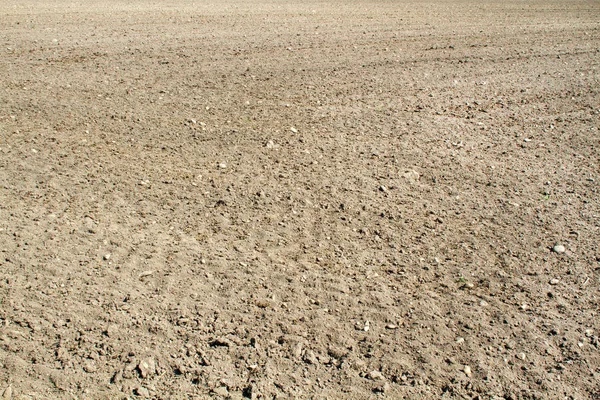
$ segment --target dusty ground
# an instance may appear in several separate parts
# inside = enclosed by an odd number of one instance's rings
[[[600,3],[596,1],[383,1],[317,2],[252,0],[223,2],[161,1],[0,1],[0,390],[6,399],[67,399],[342,398],[600,399],[600,166]]]

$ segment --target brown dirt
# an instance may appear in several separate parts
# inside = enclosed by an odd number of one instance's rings
[[[0,2],[0,387],[7,399],[106,399],[145,397],[160,399],[245,398],[363,398],[600,399],[600,204],[598,197],[600,178],[600,3],[596,1],[393,1],[313,2],[253,0],[241,2],[139,1],[39,1]],[[557,242],[565,246],[565,253],[551,251]]]

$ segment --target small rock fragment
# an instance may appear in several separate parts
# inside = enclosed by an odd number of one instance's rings
[[[275,147],[275,143],[271,140],[270,140],[266,143],[266,147],[270,149],[276,148]]]
[[[394,330],[392,329],[397,329],[398,327],[398,326],[392,323],[385,325],[386,329]]]
[[[552,249],[554,252],[560,254],[565,252],[566,250],[564,246],[560,244],[555,244],[553,248]]]
[[[550,285],[557,285],[559,283],[559,279],[553,278],[555,279],[550,280]]]
[[[595,332],[591,329],[586,329],[585,332],[586,337],[591,337],[593,336],[593,332]]]
[[[218,166],[218,168],[223,169],[227,168],[227,164],[225,163],[219,163]]]
[[[106,261],[110,260],[111,256],[111,254],[105,254],[103,257],[104,260]]]
[[[471,366],[465,365],[463,370],[466,376],[470,377],[472,375],[472,371],[470,367]]]
[[[293,353],[294,357],[299,358],[301,357],[303,349],[303,344],[302,342],[298,342],[294,347],[293,349]]]
[[[418,182],[420,178],[420,174],[417,172],[413,170],[407,170],[401,174],[406,181],[410,184],[412,185],[417,183]]]
[[[141,377],[145,379],[146,378],[151,375],[155,374],[156,368],[155,362],[153,358],[149,357],[139,362],[138,367],[139,372]]]
[[[87,360],[84,364],[83,367],[84,371],[88,373],[93,373],[97,372],[98,369],[95,363],[91,360]]]
[[[382,185],[379,188],[379,190],[383,192],[387,192],[388,190],[388,188],[386,186]]]
[[[316,356],[313,351],[307,351],[302,359],[306,362],[314,365],[318,364],[318,360]]]
[[[521,360],[525,360],[526,356],[526,354],[522,352],[517,354],[517,358],[519,358]]]
[[[112,324],[108,326],[105,332],[107,336],[113,338],[117,336],[119,332],[119,329],[117,325]]]
[[[290,131],[294,133],[298,133],[298,130],[294,127],[292,126],[290,129]]]
[[[8,386],[3,392],[2,396],[2,400],[10,400],[12,399],[12,395],[13,389],[12,391],[12,386]]]
[[[380,371],[374,370],[368,373],[368,378],[372,380],[381,380],[385,379],[383,375]]]
[[[139,386],[134,389],[134,393],[138,396],[145,398],[151,397],[150,396],[149,390],[142,386]]]
[[[466,340],[462,337],[458,337],[456,340],[456,343],[459,344],[463,343]]]

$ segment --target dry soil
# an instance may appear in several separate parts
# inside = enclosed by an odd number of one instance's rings
[[[17,1],[0,0],[0,391],[6,399],[245,399],[400,399],[600,399],[600,133],[600,1],[383,1],[192,1]]]

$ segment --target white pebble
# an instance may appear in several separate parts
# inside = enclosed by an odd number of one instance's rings
[[[586,329],[585,332],[586,337],[590,337],[593,336],[593,332],[595,332],[591,329]]]
[[[471,368],[469,367],[471,366],[465,365],[463,370],[466,376],[467,375],[469,377],[471,376],[472,372]]]
[[[566,250],[564,246],[560,244],[556,244],[553,248],[552,250],[557,253],[564,253]]]

